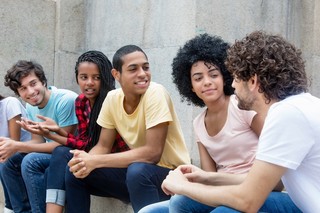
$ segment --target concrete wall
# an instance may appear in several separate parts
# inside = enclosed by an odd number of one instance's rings
[[[44,66],[50,84],[79,92],[74,77],[74,67],[77,57],[86,50],[94,49],[102,51],[111,59],[115,51],[122,46],[128,44],[135,44],[141,46],[148,55],[150,60],[153,80],[166,86],[173,98],[192,159],[194,164],[198,165],[199,161],[197,147],[194,141],[192,126],[192,120],[202,109],[190,106],[185,103],[181,103],[179,95],[171,80],[171,62],[176,53],[177,49],[194,36],[204,32],[219,35],[227,41],[232,42],[243,37],[254,30],[260,29],[274,33],[281,34],[301,49],[306,60],[307,73],[312,81],[309,91],[320,98],[320,73],[317,69],[320,65],[320,2],[316,0],[303,1],[297,0],[198,0],[137,0],[133,1],[123,0],[35,0],[31,1],[15,0],[2,0],[0,10],[0,24],[1,28],[0,41],[0,61],[1,65],[0,80],[4,76],[7,69],[19,59],[34,59]],[[104,199],[96,198],[92,212],[106,212],[110,203],[100,206]],[[1,94],[12,95],[12,93],[0,83]],[[122,206],[119,212],[128,211],[126,206],[119,203],[115,206]]]

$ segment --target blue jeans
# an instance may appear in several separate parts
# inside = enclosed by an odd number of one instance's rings
[[[5,162],[3,164],[2,172],[1,176],[2,180],[2,184],[5,191],[5,200],[10,200],[11,205],[14,212],[25,213],[31,213],[31,209],[26,188],[21,172],[21,163],[23,159],[26,154],[18,153],[17,153],[12,156]]]
[[[119,199],[125,202],[131,202],[134,212],[138,212],[143,207],[149,204],[169,199],[170,197],[163,192],[161,188],[162,181],[164,180],[170,170],[166,168],[151,164],[145,163],[132,163],[126,168],[102,168],[93,170],[85,179],[77,179],[68,169],[66,172],[66,197],[67,201],[66,210],[69,213],[90,213],[90,194],[96,195],[96,196],[111,197]]]
[[[46,184],[45,171],[48,166],[51,155],[44,153],[30,153],[28,154],[16,153],[5,162],[3,167],[2,174],[3,183],[8,192],[8,196],[10,200],[14,212],[21,212],[44,213],[45,211],[45,194]]]
[[[69,151],[71,150],[71,148],[64,146],[58,146],[53,150],[50,161],[50,165],[47,170],[47,184],[46,199],[46,203],[52,203],[57,204],[61,206],[65,206],[65,173],[67,165],[67,164],[72,157],[72,155]]]
[[[235,213],[240,211],[224,206],[213,207],[200,203],[185,196],[180,195],[176,195],[171,197],[170,201],[166,201],[158,203],[153,204],[145,207],[138,212],[141,213],[169,213],[169,208],[171,213],[178,213],[197,212],[209,213],[207,212],[216,213]],[[260,213],[264,212],[281,213],[299,213],[301,212],[295,205],[290,198],[287,193],[275,192],[271,192],[263,205],[259,210]]]
[[[302,212],[293,202],[287,193],[281,192],[271,192],[263,205],[259,210],[259,213],[302,213]],[[216,210],[211,211],[211,213],[234,213],[241,212],[228,207],[221,206],[214,209]]]
[[[8,192],[5,185],[3,184],[1,185],[4,187],[2,187],[3,189],[5,201],[4,199],[4,207],[8,208],[6,209],[11,209],[12,211],[12,207],[9,196],[8,197]],[[0,177],[1,182],[2,184],[3,182],[2,177],[2,171],[4,164],[2,163],[0,163]]]

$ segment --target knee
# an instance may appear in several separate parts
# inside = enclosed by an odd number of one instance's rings
[[[135,184],[141,180],[145,179],[145,175],[144,174],[149,164],[145,163],[136,162],[138,163],[133,163],[128,166],[127,172],[127,176],[126,178],[127,184]]]
[[[69,154],[71,155],[69,151],[71,150],[71,148],[64,146],[59,146],[57,147],[53,150],[52,155],[57,156],[68,156]]]
[[[21,163],[21,171],[23,171],[27,169],[25,168],[30,168],[31,164],[32,166],[33,158],[33,153],[30,153],[26,155],[23,159]]]
[[[62,146],[58,146],[53,150],[52,155],[50,160],[51,164],[55,162],[59,163],[66,162],[66,163],[70,160],[72,156],[70,152],[71,149],[68,147]]]
[[[181,195],[175,195],[171,197],[170,200],[170,207],[171,211],[173,209],[179,210],[181,209],[180,207],[185,205],[185,197]]]

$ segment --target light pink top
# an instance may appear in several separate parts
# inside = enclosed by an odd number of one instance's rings
[[[198,142],[202,143],[216,164],[217,168],[217,172],[231,173],[238,174],[248,172],[254,161],[258,143],[258,136],[251,130],[250,126],[253,118],[256,113],[257,112],[251,111],[240,110],[237,105],[237,101],[233,94],[230,98],[228,109],[228,114],[226,122],[224,126],[219,133],[214,136],[209,136],[205,126],[204,120],[207,110],[204,111],[195,118],[193,122],[196,137]]]

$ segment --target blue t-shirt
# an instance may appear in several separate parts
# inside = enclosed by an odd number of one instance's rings
[[[53,86],[47,87],[51,92],[49,100],[45,107],[40,109],[36,106],[33,106],[29,104],[26,104],[26,108],[29,119],[38,122],[43,121],[35,116],[40,115],[53,119],[60,127],[62,127],[73,125],[78,123],[75,111],[75,100],[78,95],[74,92],[69,90],[63,89],[58,89]],[[52,140],[45,138],[48,142]]]

